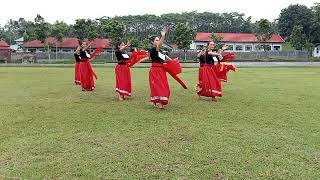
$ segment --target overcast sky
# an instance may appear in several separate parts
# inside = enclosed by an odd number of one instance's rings
[[[160,0],[111,0],[113,1],[105,0],[49,0],[1,0],[0,17],[0,25],[2,26],[10,19],[16,20],[20,17],[23,17],[28,20],[32,20],[39,14],[52,24],[55,20],[64,21],[69,24],[74,24],[74,20],[80,18],[90,18],[92,19],[107,16],[111,17],[125,15],[131,15],[154,14],[158,15],[166,13],[177,13],[193,11],[204,12],[216,12],[220,13],[227,12],[233,12],[244,13],[247,17],[252,16],[253,22],[262,18],[270,19],[268,20],[272,21],[277,18],[283,8],[287,7],[291,4],[299,4],[311,7],[317,0],[226,0]]]

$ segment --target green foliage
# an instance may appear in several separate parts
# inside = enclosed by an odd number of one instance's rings
[[[68,33],[69,29],[69,27],[66,23],[57,21],[50,27],[50,35],[51,37],[55,37],[57,40],[58,41],[62,42],[64,36]]]
[[[49,24],[46,22],[45,21],[43,17],[38,14],[35,19],[34,22],[34,27],[33,31],[34,30],[32,38],[39,40],[44,43],[45,43],[45,41],[48,36],[49,28]]]
[[[178,23],[175,27],[174,29],[173,36],[173,43],[175,43],[178,47],[179,49],[183,49],[185,50],[190,48],[190,45],[196,34],[195,30],[194,30],[188,26],[182,23]]]
[[[266,19],[261,19],[261,20],[256,22],[256,36],[259,42],[263,48],[263,50],[271,50],[267,47],[270,46],[266,44],[271,38],[274,33],[272,30],[272,26],[271,22],[270,22]]]
[[[112,20],[107,22],[103,24],[102,23],[102,28],[106,33],[106,37],[111,39],[112,40],[111,43],[113,46],[119,41],[123,40],[124,36],[124,24],[121,22],[116,20]]]
[[[290,36],[293,30],[294,26],[301,26],[303,30],[303,33],[307,35],[307,38],[309,38],[311,30],[312,22],[312,10],[306,6],[297,4],[295,5],[291,5],[281,11],[281,12],[278,19],[278,27],[279,31],[282,36],[282,37],[286,38]]]
[[[290,45],[291,43],[293,47],[297,50],[302,50],[305,46],[307,42],[307,39],[305,34],[303,34],[303,27],[298,25],[296,26],[294,26],[293,30],[290,36]]]
[[[216,48],[219,49],[221,49],[223,47],[223,43],[220,41],[224,38],[223,37],[216,35],[213,33],[212,32],[211,37],[212,41],[216,44]]]
[[[320,3],[315,3],[315,4],[312,8],[313,17],[312,20],[311,31],[310,35],[311,35],[310,39],[312,43],[316,44],[320,43]]]
[[[86,39],[90,40],[94,40],[92,39],[97,38],[97,33],[96,31],[97,27],[97,23],[94,21],[90,19],[77,19],[75,24],[73,25],[73,29],[74,27],[76,37],[81,40],[81,41]]]

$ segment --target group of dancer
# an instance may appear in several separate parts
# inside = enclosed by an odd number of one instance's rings
[[[170,95],[170,88],[168,83],[167,72],[185,88],[187,88],[183,81],[178,76],[181,71],[181,65],[177,59],[173,59],[164,54],[161,49],[168,29],[163,29],[161,32],[161,37],[152,37],[150,40],[152,47],[147,51],[138,51],[133,48],[131,55],[128,55],[126,50],[130,47],[130,43],[120,42],[116,43],[116,48],[115,55],[117,59],[117,64],[115,69],[116,79],[116,91],[118,95],[118,100],[123,101],[128,97],[132,96],[131,70],[130,69],[133,65],[147,59],[151,59],[152,64],[149,73],[150,101],[154,107],[157,107],[163,109],[168,104]],[[215,50],[215,42],[209,42],[207,48],[203,48],[198,55],[200,61],[199,74],[199,82],[197,85],[197,95],[200,96],[211,97],[213,101],[217,101],[217,97],[222,97],[222,88],[221,81],[226,81],[227,79],[226,73],[230,70],[236,70],[233,65],[229,66],[221,62],[223,58],[231,58],[235,56],[222,56],[222,52],[227,49],[227,46],[223,46],[221,50]],[[90,44],[84,41],[77,49],[75,53],[75,57],[76,61],[75,66],[75,84],[81,85],[83,91],[90,91],[94,90],[95,86],[94,78],[98,79],[93,70],[90,61],[95,55],[99,54],[102,48],[98,48],[90,55],[89,50]]]

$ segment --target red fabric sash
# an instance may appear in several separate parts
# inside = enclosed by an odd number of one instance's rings
[[[132,67],[134,65],[139,63],[146,57],[148,57],[148,51],[142,50],[138,51],[136,51],[132,52],[131,56],[129,58],[128,63],[128,67]]]
[[[222,60],[221,61],[221,62],[225,62],[230,60],[236,57],[236,54],[234,53],[228,53],[224,55]]]
[[[182,68],[180,63],[178,59],[179,58],[174,58],[176,59],[168,59],[166,63],[163,64],[163,66],[166,72],[168,72],[181,86],[185,89],[187,89],[187,87],[185,83],[179,78],[178,73],[179,75],[182,71]]]

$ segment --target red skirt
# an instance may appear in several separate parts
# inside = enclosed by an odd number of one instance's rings
[[[95,88],[95,84],[94,77],[95,75],[92,69],[92,66],[90,62],[80,62],[80,77],[82,89],[87,91],[91,91]]]
[[[76,62],[75,65],[75,81],[74,81],[76,85],[80,85],[81,83],[80,76],[81,78],[80,69],[80,62]]]
[[[199,87],[200,87],[200,85],[202,82],[202,75],[203,67],[205,67],[201,65],[199,68],[198,73],[198,82],[200,82],[196,85]]]
[[[212,65],[205,65],[203,68],[201,75],[202,79],[202,81],[200,84],[200,91],[198,91],[198,95],[200,96],[213,97],[217,96],[222,97],[222,88],[220,79],[218,79],[217,75],[216,75],[214,66]]]
[[[131,96],[132,94],[132,90],[131,75],[130,68],[126,65],[120,65],[118,64],[115,69],[116,77],[116,92],[117,92],[122,95]]]
[[[228,82],[227,81],[227,72],[222,69],[222,65],[220,64],[216,64],[215,67],[215,71],[218,78],[219,79],[222,81]]]
[[[154,103],[160,103],[164,105],[168,104],[170,95],[170,90],[167,77],[166,75],[166,71],[164,69],[162,64],[158,63],[152,63],[152,67],[150,68],[149,75],[150,93],[150,97],[151,97],[150,101]]]

